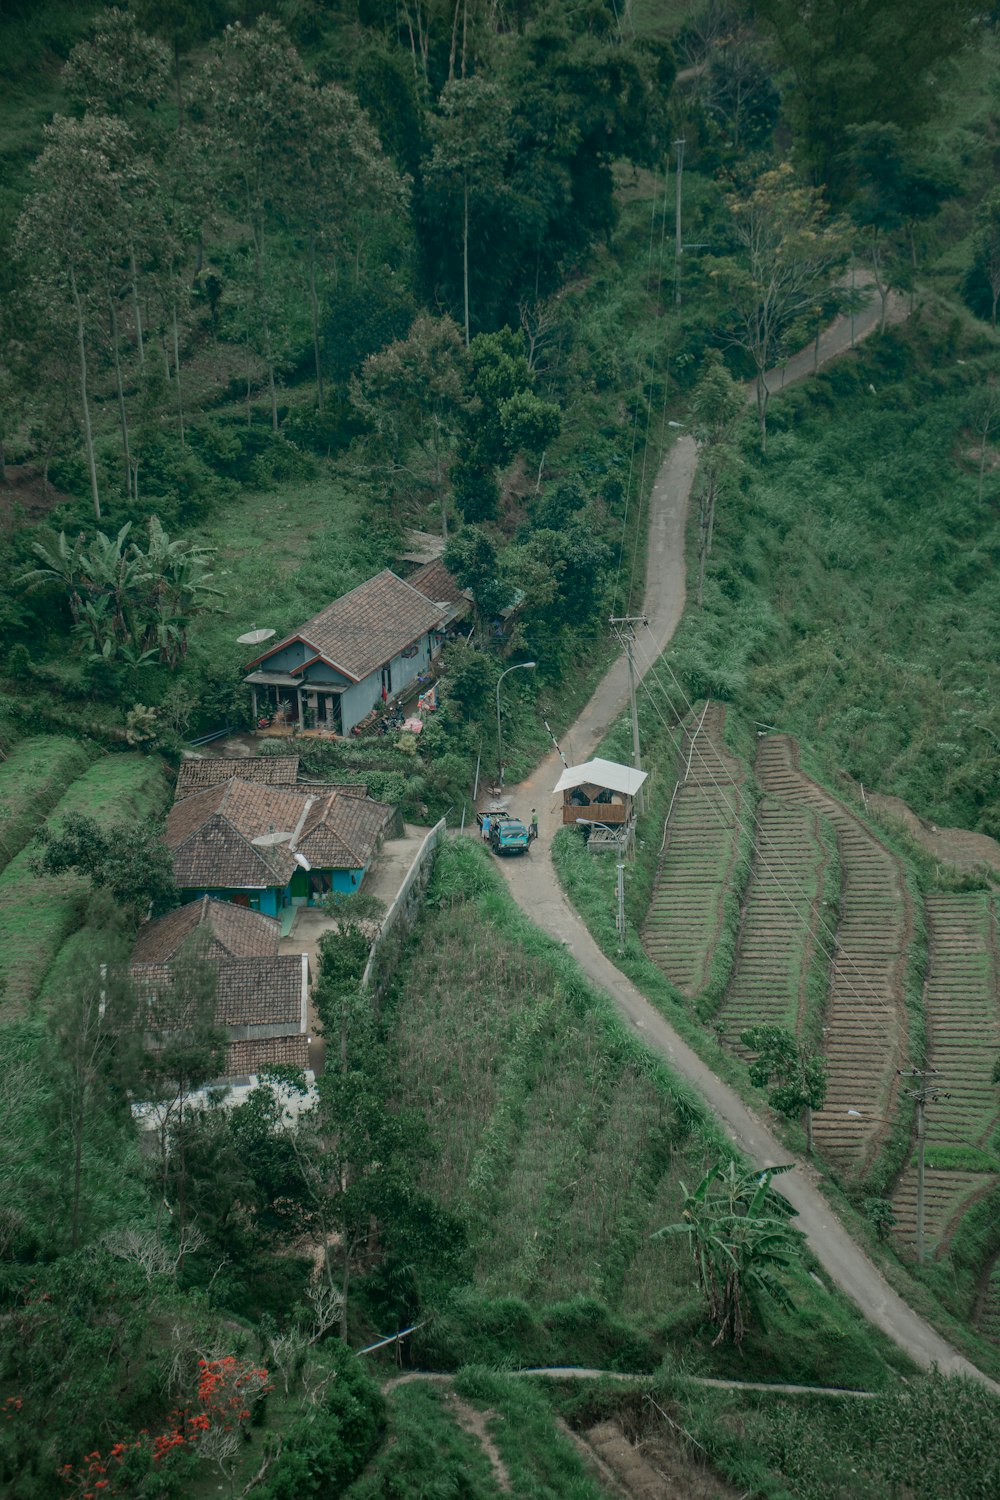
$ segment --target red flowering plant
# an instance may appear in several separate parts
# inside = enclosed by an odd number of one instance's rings
[[[201,1442],[210,1432],[239,1432],[252,1417],[257,1404],[273,1389],[266,1369],[241,1364],[233,1355],[214,1360],[200,1359],[197,1393],[198,1410],[178,1409],[172,1413],[169,1429],[154,1436],[144,1431],[131,1441],[115,1443],[105,1455],[96,1450],[74,1464],[67,1463],[58,1471],[70,1494],[82,1500],[109,1500],[134,1494],[134,1465],[126,1461],[140,1454],[155,1467],[180,1452],[196,1455]]]

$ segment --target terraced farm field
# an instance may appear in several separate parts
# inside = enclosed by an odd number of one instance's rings
[[[667,824],[665,843],[642,936],[643,946],[671,982],[689,999],[699,994],[707,982],[713,953],[722,928],[725,897],[733,877],[739,844],[741,818],[745,817],[745,767],[724,745],[725,705],[711,702],[693,718],[682,743],[681,778]]]
[[[18,743],[0,764],[0,868],[15,857],[31,839],[39,823],[56,804],[73,781],[84,772],[99,752],[96,748],[67,737],[38,735]]]
[[[773,1024],[800,1035],[805,1012],[807,978],[817,945],[829,948],[829,937],[821,930],[824,877],[830,854],[823,841],[821,815],[815,808],[790,807],[768,795],[758,805],[753,865],[745,900],[734,970],[718,1019],[723,1039],[741,1051],[740,1032],[753,1025]]]
[[[813,1119],[817,1146],[841,1172],[862,1173],[874,1160],[883,1128],[878,1117],[892,1117],[898,1086],[896,1070],[906,1062],[907,1036],[904,979],[912,922],[910,901],[899,860],[847,807],[799,770],[797,745],[789,736],[773,735],[760,741],[756,769],[760,787],[788,808],[815,811],[830,819],[834,827],[841,867],[841,909],[823,1034],[830,1078],[826,1105]]]
[[[928,1163],[935,1163],[935,1148],[955,1156],[963,1150],[985,1149],[1000,1120],[996,1085],[990,1081],[1000,1039],[1000,966],[997,949],[997,930],[991,895],[986,892],[930,894],[925,901],[929,941],[929,959],[925,995],[928,1067],[940,1070],[939,1087],[949,1096],[927,1105],[926,1154]],[[936,1166],[925,1174],[925,1249],[928,1254],[943,1250],[963,1210],[998,1182],[997,1174],[967,1169],[976,1165],[972,1156],[965,1166]],[[916,1164],[911,1159],[897,1186],[893,1199],[899,1242],[913,1250],[916,1240]]]
[[[975,1325],[981,1333],[995,1343],[1000,1344],[1000,1254],[993,1259],[984,1277],[974,1317]]]
[[[85,921],[89,882],[77,876],[38,877],[31,871],[32,850],[29,845],[10,861],[0,876],[0,1019],[8,1020],[24,1012],[36,998],[63,944]],[[68,812],[86,813],[106,825],[122,822],[139,822],[160,813],[167,797],[167,782],[163,766],[157,759],[136,754],[105,755],[74,780],[47,817],[39,816],[36,826],[56,827]]]

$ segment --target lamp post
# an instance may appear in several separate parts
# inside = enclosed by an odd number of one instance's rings
[[[496,705],[498,748],[499,782],[501,795],[503,790],[504,766],[502,744],[502,732],[500,702],[500,686],[504,677],[513,671],[521,669],[533,669],[537,666],[533,660],[528,662],[520,663],[506,669],[498,676],[496,687]]]

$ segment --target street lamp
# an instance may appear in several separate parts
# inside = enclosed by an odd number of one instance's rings
[[[500,686],[503,678],[511,672],[521,669],[534,669],[537,665],[533,660],[528,662],[520,663],[506,669],[498,676],[496,687],[496,707],[498,746],[499,781],[501,795],[503,790],[504,766],[502,744],[502,733],[500,703]]]

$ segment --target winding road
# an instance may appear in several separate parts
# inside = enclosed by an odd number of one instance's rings
[[[561,803],[552,794],[562,767],[554,751],[520,785],[510,788],[511,801],[521,809],[537,808],[540,835],[528,859],[499,862],[515,900],[535,923],[568,948],[590,979],[608,993],[639,1036],[694,1088],[720,1121],[730,1139],[748,1159],[763,1166],[789,1161],[790,1153],[732,1089],[720,1080],[621,971],[604,955],[558,885],[550,844],[559,827]],[[854,1302],[868,1320],[895,1342],[917,1365],[977,1379],[1000,1395],[1000,1387],[975,1367],[902,1300],[845,1229],[819,1190],[815,1170],[803,1160],[794,1160],[797,1169],[774,1183],[792,1205],[810,1248],[831,1281]],[[643,608],[649,625],[640,633],[636,669],[640,676],[671,641],[685,604],[685,533],[688,502],[697,463],[696,443],[685,435],[674,446],[657,474],[650,501],[646,584]],[[561,739],[570,764],[590,759],[603,736],[628,705],[627,666],[622,656],[608,672],[577,719]],[[879,327],[878,297],[859,314],[835,320],[821,337],[818,355],[820,365],[837,357],[858,341]],[[815,354],[812,345],[766,378],[772,392],[813,373]],[[889,311],[893,322],[906,316],[898,302]]]

